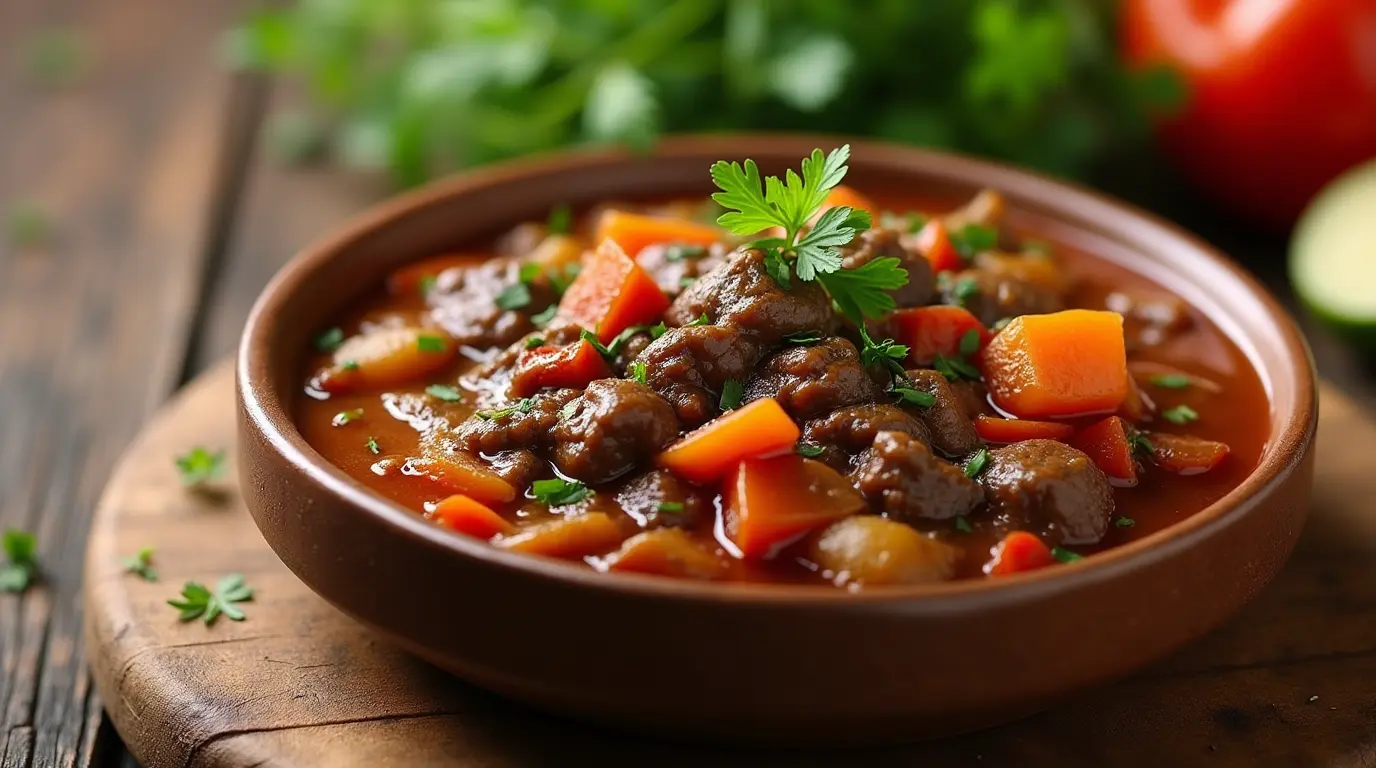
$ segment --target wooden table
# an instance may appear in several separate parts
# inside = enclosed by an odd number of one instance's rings
[[[18,248],[0,241],[0,411],[4,416],[0,455],[0,526],[33,530],[39,538],[44,583],[21,596],[0,595],[0,768],[111,765],[129,762],[90,685],[79,640],[81,567],[90,513],[115,458],[151,411],[180,385],[231,350],[256,292],[293,251],[381,193],[374,185],[326,171],[289,171],[274,166],[256,144],[257,129],[273,98],[267,82],[225,74],[216,55],[219,37],[242,7],[235,1],[100,0],[5,0],[0,5],[0,212],[30,200],[51,220],[52,240],[41,248]],[[1286,301],[1292,301],[1283,281],[1283,240],[1250,234],[1177,198],[1164,208],[1250,264]],[[20,54],[35,37],[57,26],[79,30],[91,57],[89,71],[76,84],[55,89],[23,74]],[[1367,406],[1376,405],[1376,378],[1326,332],[1306,324],[1322,373]]]

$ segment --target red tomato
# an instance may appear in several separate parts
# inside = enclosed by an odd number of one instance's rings
[[[1126,0],[1122,14],[1124,52],[1131,65],[1165,63],[1182,72],[1190,88],[1190,104],[1161,127],[1161,137],[1168,152],[1193,183],[1221,205],[1261,223],[1281,228],[1292,222],[1312,196],[1339,172],[1376,155],[1376,3],[1371,0]]]

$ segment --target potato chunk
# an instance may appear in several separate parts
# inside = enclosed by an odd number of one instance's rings
[[[925,536],[908,525],[875,516],[863,515],[846,518],[828,527],[807,541],[807,558],[829,572],[837,585],[921,584],[948,580],[953,577],[957,549]]]
[[[332,364],[317,375],[314,383],[326,392],[338,393],[398,386],[419,380],[442,369],[452,361],[456,353],[456,347],[450,338],[441,331],[416,327],[381,328],[346,339],[333,354]]]

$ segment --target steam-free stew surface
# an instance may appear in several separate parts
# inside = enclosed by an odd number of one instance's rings
[[[892,196],[873,202],[862,196],[837,202],[875,210],[874,228],[841,250],[848,270],[890,255],[909,270],[909,284],[892,292],[897,308],[861,335],[795,274],[785,290],[752,252],[732,251],[740,241],[714,225],[703,200],[601,206],[579,216],[563,234],[538,223],[521,224],[497,242],[461,254],[440,254],[402,269],[322,335],[305,368],[295,419],[309,443],[348,475],[444,527],[514,550],[586,563],[593,568],[702,579],[801,582],[856,588],[1002,575],[1061,564],[1147,535],[1193,515],[1237,486],[1257,464],[1268,429],[1268,399],[1246,357],[1207,317],[1141,276],[1115,264],[1001,228],[998,196],[985,195],[953,213]],[[1068,399],[1026,397],[1027,382],[1067,375],[1085,389]],[[1099,350],[1098,333],[1118,334],[1127,371],[1127,391],[1115,392],[1113,350]],[[886,338],[909,347],[896,367],[865,357]],[[1080,350],[1048,361],[1042,344]]]

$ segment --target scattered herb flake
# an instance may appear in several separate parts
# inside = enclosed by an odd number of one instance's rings
[[[647,384],[647,365],[643,362],[637,361],[633,361],[629,367],[632,379],[641,384]]]
[[[437,283],[437,276],[427,274],[420,277],[418,281],[418,289],[421,296],[425,297],[435,290]]]
[[[417,349],[422,352],[431,353],[442,353],[446,351],[447,347],[443,338],[437,334],[422,333],[417,336]]]
[[[955,517],[954,526],[956,530],[962,533],[973,533],[973,528],[963,514]]]
[[[1136,525],[1135,519],[1127,516],[1120,516],[1114,519],[1114,526],[1121,528],[1130,528]]]
[[[515,310],[528,306],[532,298],[529,288],[525,282],[517,282],[506,287],[497,295],[494,301],[495,305],[504,310]]]
[[[545,345],[546,339],[540,336],[533,336],[526,339],[524,343],[524,349],[531,350]]]
[[[438,384],[433,384],[426,387],[425,392],[429,395],[438,399],[444,402],[451,403],[462,402],[464,398],[462,392],[454,386]]]
[[[561,203],[552,207],[548,214],[546,222],[546,230],[548,234],[557,235],[567,234],[571,228],[573,218],[571,208],[566,204]]]
[[[722,411],[728,411],[736,409],[741,405],[741,401],[743,397],[743,386],[739,380],[729,378],[724,382],[719,404]]]
[[[1189,376],[1182,374],[1164,374],[1151,377],[1150,381],[1152,385],[1162,388],[1176,390],[1188,388],[1192,382]]]
[[[1194,409],[1187,405],[1181,404],[1161,412],[1162,417],[1174,424],[1181,425],[1193,422],[1199,419],[1199,415]]]
[[[561,296],[566,292],[568,288],[581,272],[581,264],[576,263],[572,263],[564,266],[562,270],[548,270],[547,276],[556,292]]]
[[[701,258],[706,255],[707,249],[700,245],[693,245],[676,244],[668,246],[665,252],[665,259],[669,262],[679,262],[688,259],[696,259]]]
[[[134,574],[149,582],[154,582],[158,581],[158,575],[152,564],[152,558],[155,551],[150,547],[144,547],[133,556],[122,558],[121,563],[127,573]]]
[[[964,474],[969,478],[974,479],[984,470],[989,460],[989,453],[987,449],[982,447],[966,462],[963,468]]]
[[[374,437],[370,436],[366,441],[365,446],[369,452],[375,455],[380,454],[380,447],[378,442]]]
[[[553,320],[558,309],[558,304],[552,304],[544,310],[536,314],[531,317],[532,323],[538,327],[543,328],[547,326]]]
[[[224,451],[211,452],[201,446],[195,446],[188,453],[175,458],[175,464],[183,485],[189,487],[199,487],[220,477],[223,471]]]
[[[357,371],[359,368],[359,364],[357,361],[350,359],[343,362],[340,367],[345,371]]]
[[[691,327],[704,326],[710,324],[709,318],[706,312],[704,312],[699,317],[688,323],[686,327]]]
[[[923,408],[928,408],[934,406],[936,401],[935,396],[927,392],[909,387],[901,386],[895,386],[890,392],[897,397],[900,404],[907,405],[911,405]]]
[[[169,605],[179,610],[179,621],[186,622],[200,618],[208,626],[212,625],[221,614],[233,621],[241,621],[245,619],[245,614],[237,604],[252,600],[254,590],[246,584],[242,574],[230,574],[219,580],[214,592],[194,580],[186,582],[181,592],[181,600],[167,600]]]
[[[692,277],[681,277],[679,283],[681,288],[689,288],[695,284],[698,278]]]
[[[816,331],[803,331],[784,336],[784,341],[791,344],[805,345],[819,342],[822,338],[821,332]]]
[[[668,330],[666,323],[662,321],[650,328],[650,333],[652,340],[656,340],[663,336]]]
[[[1129,445],[1132,451],[1137,454],[1145,456],[1150,456],[1154,454],[1155,450],[1155,445],[1143,434],[1138,432],[1134,432],[1128,436]]]
[[[588,487],[578,481],[559,478],[536,480],[532,485],[531,490],[535,499],[549,506],[557,506],[573,504],[585,499],[593,493]]]
[[[968,362],[958,357],[948,357],[938,354],[934,357],[933,368],[950,381],[956,381],[963,378],[978,381],[981,376],[978,370]]]
[[[1077,561],[1083,559],[1083,556],[1072,551],[1059,547],[1053,547],[1051,551],[1053,558],[1062,563],[1067,563]]]
[[[527,262],[520,265],[518,272],[518,279],[521,283],[529,285],[535,283],[544,275],[544,271],[541,265],[535,262]]]
[[[806,442],[799,442],[795,448],[795,452],[800,455],[809,458],[814,458],[822,454],[825,450],[822,446]]]
[[[332,419],[332,426],[337,427],[342,427],[352,422],[363,418],[364,411],[362,407],[339,412]]]
[[[529,413],[534,407],[535,401],[530,398],[523,398],[513,405],[505,408],[479,411],[475,413],[476,417],[486,420],[501,420],[515,413]]]
[[[577,399],[567,402],[560,410],[559,413],[560,420],[566,421],[572,417],[577,410],[579,403]]]
[[[967,301],[975,296],[979,293],[979,286],[977,281],[971,277],[965,277],[956,281],[952,289],[952,295],[955,299],[958,305],[964,307]]]
[[[659,503],[657,506],[657,511],[661,513],[678,513],[683,512],[685,508],[685,504],[681,502],[664,501]]]
[[[862,344],[860,349],[862,365],[869,367],[877,366],[887,369],[891,375],[900,380],[907,379],[903,364],[906,360],[910,349],[905,345],[897,344],[893,339],[885,339],[876,343],[862,324],[859,329]]]
[[[962,357],[968,357],[975,354],[979,351],[981,340],[981,335],[978,330],[972,328],[964,333],[960,339],[958,347],[959,353]]]
[[[333,327],[319,334],[314,341],[315,348],[322,353],[327,353],[336,351],[342,344],[344,340],[344,333],[342,329],[338,327]]]
[[[950,233],[950,241],[964,261],[969,262],[976,254],[993,248],[997,243],[997,231],[991,227],[971,223],[964,226],[958,231]]]
[[[992,327],[995,332],[1001,331],[1009,325],[1013,319],[1012,317],[1003,317],[996,321]]]
[[[22,592],[30,586],[36,578],[38,570],[36,537],[31,533],[14,529],[7,529],[0,541],[0,548],[3,552],[5,559],[4,565],[0,566],[0,591],[9,592]]]

